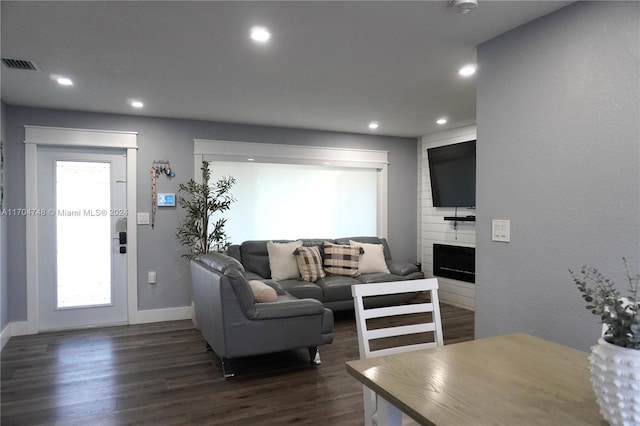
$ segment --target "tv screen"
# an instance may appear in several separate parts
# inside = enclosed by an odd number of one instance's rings
[[[433,201],[433,207],[475,207],[476,155],[476,140],[427,149]]]

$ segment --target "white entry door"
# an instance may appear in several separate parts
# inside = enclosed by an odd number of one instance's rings
[[[63,148],[59,147],[38,147],[38,210],[38,305],[40,330],[66,329],[90,326],[123,324],[127,322],[127,266],[126,221],[127,216],[126,195],[126,155],[124,150]]]

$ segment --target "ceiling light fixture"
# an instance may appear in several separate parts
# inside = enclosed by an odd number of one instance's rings
[[[438,119],[436,122],[437,124],[442,125],[447,123],[448,121],[447,119],[443,117],[443,118]]]
[[[468,77],[474,74],[476,74],[475,73],[477,69],[476,65],[466,65],[459,69],[459,74],[464,77]]]
[[[131,101],[130,105],[135,108],[141,108],[145,105],[140,101],[134,100],[135,101]]]
[[[449,5],[457,11],[461,13],[467,13],[475,9],[478,5],[478,0],[449,0]]]
[[[250,36],[254,41],[263,43],[267,42],[270,38],[271,34],[266,28],[262,27],[253,27],[250,32]]]
[[[57,81],[58,84],[65,86],[69,86],[73,85],[73,81],[71,79],[64,77],[58,77],[56,81]]]
[[[375,122],[370,122],[368,125],[369,129],[377,129],[379,126],[378,122],[377,122],[373,121]]]

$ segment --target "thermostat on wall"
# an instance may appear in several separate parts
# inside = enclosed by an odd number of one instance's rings
[[[161,207],[166,206],[176,206],[175,193],[158,193],[157,196],[157,206]]]

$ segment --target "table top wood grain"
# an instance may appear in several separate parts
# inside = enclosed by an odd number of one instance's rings
[[[465,342],[436,348],[362,360],[348,361],[346,365],[348,373],[421,424],[450,425],[604,425],[590,382],[587,353],[523,333],[519,333]]]

